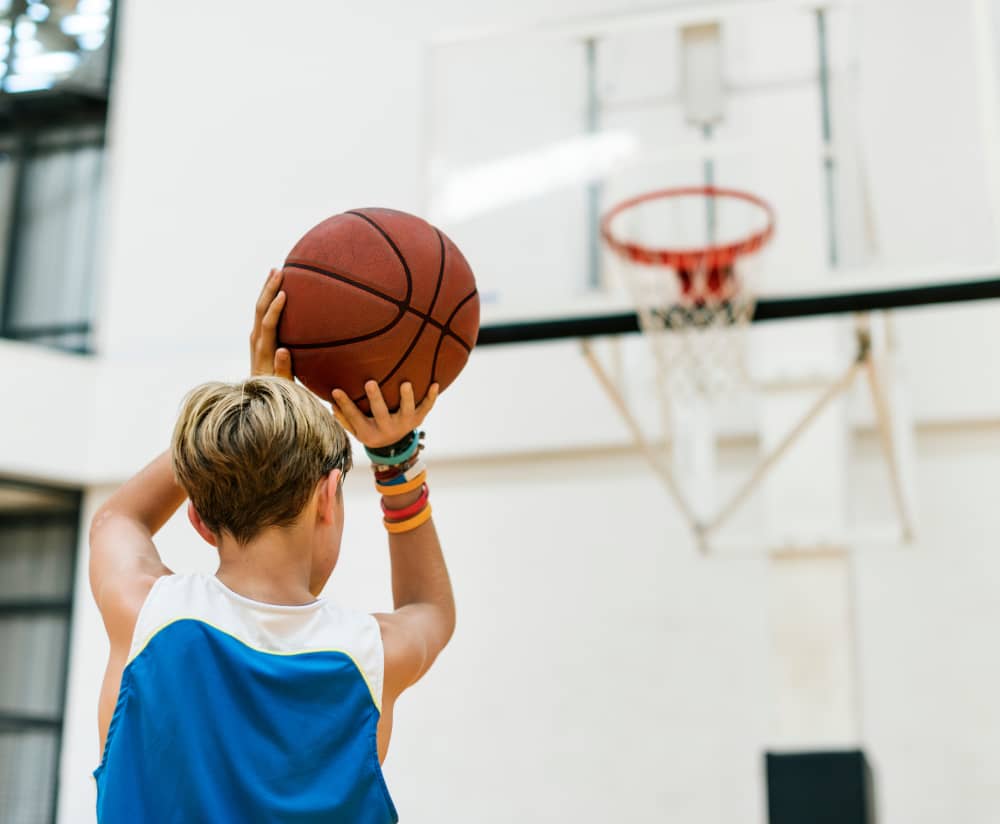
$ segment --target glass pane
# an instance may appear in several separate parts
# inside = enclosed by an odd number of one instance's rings
[[[23,205],[9,299],[8,324],[11,336],[37,340],[27,332],[63,326],[77,327],[90,321],[92,315],[94,260],[100,206],[103,148],[95,145],[79,145],[75,147],[37,149],[26,162],[23,183]],[[67,343],[70,348],[79,348],[81,332],[76,328],[63,334],[49,332],[45,337]]]
[[[40,520],[34,524],[30,520],[18,523],[0,523],[0,603],[45,598],[69,598],[72,590],[74,546],[76,535],[75,525],[71,522],[62,523]]]
[[[57,738],[55,731],[12,731],[0,729],[0,824],[47,824],[51,821],[56,779]]]
[[[62,691],[65,665],[68,622],[64,616],[32,615],[0,615],[0,661],[5,662],[0,672],[0,713],[37,715],[51,717],[61,715],[63,700]]]
[[[5,61],[1,64],[2,90],[12,94],[66,88],[93,93],[103,93],[107,85],[112,4],[111,0],[30,0],[25,4],[6,0],[0,4],[0,43],[5,46]]]

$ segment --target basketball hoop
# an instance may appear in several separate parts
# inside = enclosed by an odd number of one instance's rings
[[[671,397],[692,393],[713,398],[746,381],[743,335],[753,315],[757,291],[755,263],[775,232],[774,209],[762,198],[743,191],[706,186],[691,186],[653,191],[626,199],[608,211],[601,221],[601,233],[638,308],[642,328],[653,344],[661,377],[669,383]],[[664,237],[677,238],[674,244],[663,245]]]
[[[764,199],[741,191],[703,186],[660,190],[632,197],[612,208],[601,221],[601,233],[636,301],[640,328],[652,347],[656,389],[663,420],[664,449],[646,435],[619,385],[602,363],[590,341],[584,339],[583,350],[587,361],[640,448],[664,482],[703,551],[708,551],[710,539],[764,480],[776,464],[836,399],[844,395],[860,373],[867,372],[884,450],[889,463],[895,503],[905,541],[912,533],[911,504],[900,476],[897,439],[880,370],[873,353],[871,321],[866,317],[856,322],[856,355],[820,392],[781,436],[761,452],[752,470],[720,501],[714,501],[718,487],[715,481],[715,413],[725,408],[746,408],[755,391],[745,365],[745,334],[755,311],[760,253],[775,233],[774,211]],[[665,247],[661,239],[672,234],[679,242]]]

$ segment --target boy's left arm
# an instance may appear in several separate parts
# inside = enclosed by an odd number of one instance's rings
[[[110,641],[109,657],[98,706],[98,728],[100,732],[100,752],[104,750],[105,742],[139,612],[156,580],[171,572],[163,563],[151,539],[184,500],[185,494],[175,481],[169,454],[164,453],[118,489],[98,511],[90,526],[90,584]]]
[[[175,480],[169,452],[165,452],[117,490],[98,511],[91,522],[90,535],[90,585],[111,641],[129,644],[138,612],[156,578],[172,573],[163,563],[152,540],[153,536],[185,500],[186,494]]]

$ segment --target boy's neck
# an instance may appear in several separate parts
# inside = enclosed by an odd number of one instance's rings
[[[216,576],[225,586],[240,595],[260,602],[279,605],[300,605],[315,602],[316,596],[310,591],[311,553],[299,530],[293,529],[269,529],[249,543],[241,546],[227,536],[219,544],[220,563]]]

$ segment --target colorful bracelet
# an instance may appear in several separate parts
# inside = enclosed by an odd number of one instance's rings
[[[390,520],[395,521],[403,521],[418,514],[428,502],[429,496],[429,487],[425,482],[420,495],[411,505],[402,508],[396,509],[388,507],[384,499],[381,502],[381,507],[385,517]]]
[[[383,485],[376,482],[376,490],[385,496],[389,497],[403,494],[418,489],[426,481],[426,469],[412,479],[404,483],[396,485]]]
[[[412,531],[427,522],[431,517],[432,511],[429,503],[416,516],[404,521],[392,521],[384,519],[384,525],[388,532],[392,534],[398,534]]]
[[[395,444],[388,447],[373,449],[365,448],[367,455],[374,464],[393,466],[403,463],[410,459],[420,448],[420,437],[422,433],[415,429],[410,435]]]
[[[426,472],[426,467],[422,461],[417,461],[405,471],[396,474],[388,479],[381,476],[376,476],[376,484],[386,486],[398,486],[410,481],[417,477],[421,472]]]
[[[415,465],[420,461],[419,452],[411,458],[411,459],[401,464],[395,466],[372,464],[371,466],[377,482],[381,483],[386,482],[406,473]]]

